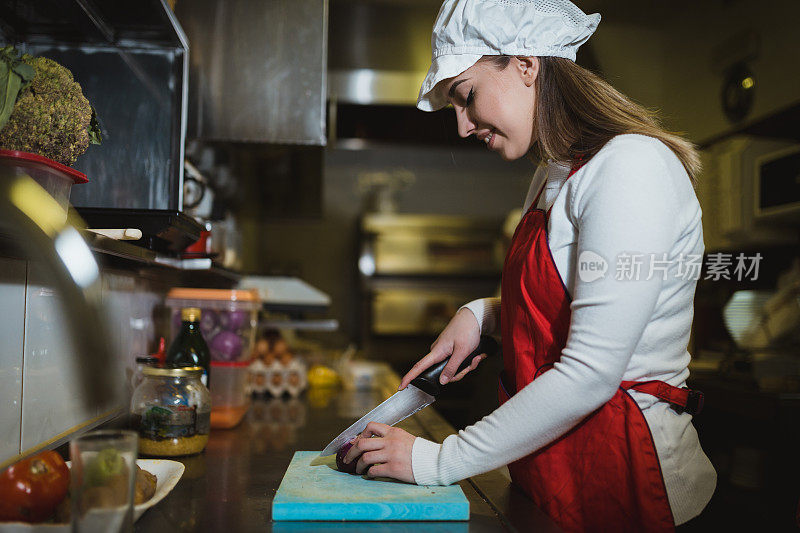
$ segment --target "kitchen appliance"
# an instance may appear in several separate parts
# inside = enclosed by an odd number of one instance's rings
[[[740,349],[747,351],[750,372],[762,391],[793,392],[800,390],[800,358],[797,351],[800,346],[800,263],[795,262],[792,267],[780,275],[775,291],[754,291],[744,290],[735,292],[723,309],[723,316],[726,327]]]
[[[503,258],[502,235],[502,220],[485,219],[463,216],[420,214],[393,214],[371,213],[364,216],[361,222],[361,241],[358,262],[365,316],[363,336],[368,339],[386,335],[427,336],[438,334],[461,305],[474,299],[494,293],[499,285]]]
[[[707,150],[705,177],[700,184],[704,205],[705,220],[712,214],[714,224],[721,235],[735,244],[745,245],[756,244],[789,244],[797,241],[797,231],[786,231],[785,226],[800,223],[800,144],[786,140],[749,136],[736,136],[714,145]]]
[[[389,425],[394,425],[434,402],[441,391],[440,376],[449,358],[430,367],[416,378],[404,389],[397,392],[343,431],[324,448],[319,456],[325,456],[336,453],[342,445],[362,432],[368,423],[373,421]],[[464,360],[459,366],[456,374],[469,367],[474,358],[484,354],[491,355],[498,351],[498,344],[492,337],[482,336],[478,347],[470,354]]]
[[[8,2],[3,4],[0,40],[30,54],[51,58],[69,69],[95,110],[104,141],[79,157],[74,168],[89,177],[89,183],[72,191],[69,202],[75,207],[103,211],[110,216],[95,224],[93,212],[80,211],[91,228],[140,228],[146,236],[137,245],[148,246],[152,235],[144,229],[145,220],[168,211],[176,215],[161,221],[177,221],[178,227],[163,229],[160,233],[181,233],[188,222],[178,220],[183,209],[183,167],[188,95],[189,49],[188,41],[173,12],[164,1],[117,2],[113,0],[44,0],[36,2]],[[123,223],[135,210],[138,221]],[[190,242],[197,239],[198,235],[184,234]],[[185,245],[174,247],[182,251]]]
[[[178,254],[200,237],[204,227],[193,218],[177,210],[100,208],[93,208],[86,207],[76,209],[87,225],[93,228],[135,228],[142,232],[141,238],[136,243],[156,252]]]
[[[784,219],[800,221],[800,144],[795,144],[785,148],[765,154],[757,158],[755,162],[754,206],[756,220]]]
[[[12,30],[3,34],[26,53],[48,57],[69,68],[96,112],[104,141],[78,158],[74,168],[89,176],[89,186],[74,189],[71,199],[73,205],[83,207],[141,209],[182,209],[182,189],[188,82],[188,42],[172,11],[161,0],[149,0],[133,3],[98,0],[92,2],[44,0],[32,7],[23,2],[8,3],[8,18],[2,17]]]
[[[254,2],[247,0],[194,0],[176,2],[176,13],[191,42],[192,62],[189,103],[191,110],[188,128],[190,137],[206,140],[325,146],[328,0],[275,0],[267,2]]]
[[[723,308],[723,321],[728,331],[735,342],[741,346],[750,335],[759,327],[761,319],[761,312],[765,304],[773,295],[772,291],[741,290],[733,293]]]
[[[294,455],[272,502],[272,520],[280,521],[464,521],[469,519],[469,502],[458,484],[447,486],[427,486],[370,479],[337,471],[334,458],[320,461],[316,451],[297,451]],[[454,524],[449,524],[440,531],[458,531]]]

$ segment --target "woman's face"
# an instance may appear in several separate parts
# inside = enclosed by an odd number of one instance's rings
[[[456,111],[459,136],[464,137],[475,135],[477,139],[487,143],[489,149],[497,152],[504,159],[510,161],[524,156],[536,140],[534,129],[535,87],[534,83],[539,71],[538,58],[512,57],[506,69],[500,70],[489,61],[481,60],[458,76],[442,81],[437,90],[442,90]]]

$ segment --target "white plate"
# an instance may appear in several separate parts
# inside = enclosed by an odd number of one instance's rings
[[[158,459],[138,459],[137,463],[139,467],[157,476],[157,484],[155,493],[147,502],[134,506],[134,521],[138,519],[145,511],[163,499],[175,486],[181,478],[185,468],[183,464],[177,461]],[[68,533],[72,530],[70,524],[30,524],[18,522],[1,522],[0,527],[0,533]],[[66,464],[70,466],[70,460]]]

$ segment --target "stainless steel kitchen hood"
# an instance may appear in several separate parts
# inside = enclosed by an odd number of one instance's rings
[[[329,75],[328,90],[330,99],[339,103],[365,104],[414,105],[419,88],[429,66],[431,57],[430,38],[432,26],[441,5],[441,0],[330,0]]]
[[[344,104],[377,105],[415,105],[419,89],[430,65],[431,57],[431,31],[441,5],[442,0],[330,0],[329,56],[328,61],[328,92],[330,100]],[[587,43],[580,54],[579,64],[597,70],[597,65]]]
[[[176,5],[176,14],[188,36],[191,51],[188,137],[206,140],[268,143],[325,145],[325,118],[327,55],[327,0],[179,0]]]

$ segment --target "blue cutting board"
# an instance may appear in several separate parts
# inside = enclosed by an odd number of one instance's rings
[[[340,472],[335,468],[335,455],[320,459],[317,451],[297,451],[294,455],[275,496],[272,506],[272,520],[279,521],[381,521],[386,520],[409,521],[444,520],[469,520],[469,504],[460,486],[421,486],[389,480],[372,479]]]

